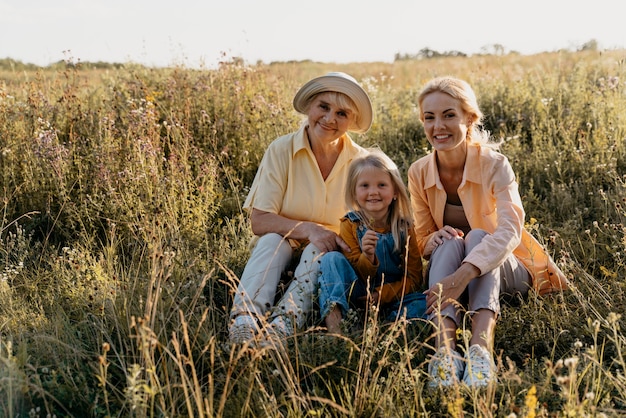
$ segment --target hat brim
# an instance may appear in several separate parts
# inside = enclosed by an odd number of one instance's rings
[[[347,95],[355,104],[360,115],[360,118],[357,124],[350,127],[349,130],[358,133],[364,133],[368,131],[371,126],[373,119],[373,110],[371,102],[368,95],[358,83],[353,78],[346,74],[342,73],[331,73],[312,79],[303,85],[296,94],[293,101],[294,108],[300,113],[306,114],[306,106],[310,98],[315,95],[324,92],[338,92]]]

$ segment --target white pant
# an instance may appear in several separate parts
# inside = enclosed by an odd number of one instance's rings
[[[307,245],[304,249],[294,273],[294,277],[285,293],[277,304],[273,306],[281,275],[294,257],[294,250],[287,239],[278,234],[269,233],[259,238],[247,263],[241,278],[235,295],[231,312],[231,318],[243,313],[252,314],[262,318],[271,310],[270,316],[289,315],[289,321],[293,318],[295,327],[300,328],[304,325],[307,314],[313,310],[313,301],[317,287],[321,252],[312,244]]]

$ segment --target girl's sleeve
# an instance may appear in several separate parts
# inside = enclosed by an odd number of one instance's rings
[[[411,287],[412,291],[416,291],[426,287],[425,279],[423,273],[423,259],[420,252],[416,236],[413,228],[409,228],[407,247],[407,277]]]
[[[346,218],[342,218],[340,225],[340,237],[344,240],[351,250],[352,251],[343,253],[348,260],[361,280],[366,281],[370,277],[375,277],[378,266],[378,259],[373,265],[361,250],[360,244],[358,240],[357,233],[358,224]]]

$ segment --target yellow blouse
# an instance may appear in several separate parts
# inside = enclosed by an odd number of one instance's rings
[[[340,219],[346,212],[344,196],[348,166],[353,159],[366,151],[354,142],[346,133],[340,138],[343,143],[342,150],[331,172],[326,180],[323,179],[308,140],[305,128],[303,125],[298,131],[282,136],[270,144],[263,157],[244,205],[247,210],[254,208],[267,212],[274,213],[292,219],[319,223],[338,233]]]

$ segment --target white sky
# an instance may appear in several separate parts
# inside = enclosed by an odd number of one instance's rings
[[[68,59],[84,61],[135,62],[153,66],[180,64],[191,67],[213,66],[223,58],[242,57],[247,63],[310,59],[316,61],[344,63],[349,62],[392,61],[396,53],[416,54],[425,47],[440,52],[456,50],[469,54],[477,53],[486,46],[500,43],[506,50],[528,54],[565,48],[575,49],[591,39],[597,40],[601,48],[626,48],[626,21],[619,0],[376,0],[170,0],[0,0],[0,58],[11,58],[40,65]]]

